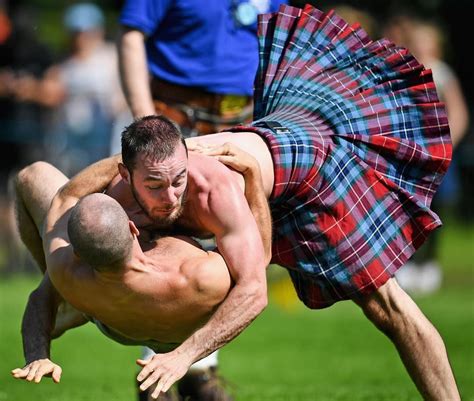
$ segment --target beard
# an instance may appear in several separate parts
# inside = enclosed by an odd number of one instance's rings
[[[187,191],[187,187],[185,190],[179,200],[177,205],[171,213],[167,215],[161,216],[155,215],[153,212],[153,208],[149,208],[145,203],[140,195],[136,190],[133,184],[133,180],[131,180],[132,185],[131,186],[132,194],[135,200],[148,217],[152,221],[155,228],[167,228],[174,224],[179,218],[183,212],[185,195]]]

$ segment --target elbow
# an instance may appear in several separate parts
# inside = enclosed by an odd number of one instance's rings
[[[259,314],[267,307],[268,303],[268,297],[266,287],[266,285],[262,286],[258,286],[260,287],[254,292],[253,301],[253,305],[255,309],[257,315]]]
[[[265,293],[261,295],[259,303],[260,310],[259,314],[260,313],[268,306],[268,297],[266,291],[265,292]]]
[[[268,268],[269,264],[271,263],[272,255],[271,246],[270,248],[266,250],[264,257],[264,263],[266,268]]]

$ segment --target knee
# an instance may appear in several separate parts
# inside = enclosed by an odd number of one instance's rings
[[[395,281],[392,280],[371,294],[354,301],[359,305],[366,316],[377,328],[389,337],[391,337],[397,332],[400,325],[404,325],[404,315],[403,298],[398,291],[399,287]]]

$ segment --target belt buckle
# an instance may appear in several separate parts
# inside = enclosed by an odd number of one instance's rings
[[[220,115],[236,115],[242,112],[242,111],[247,104],[248,100],[247,96],[239,95],[224,95],[220,103],[219,110]]]
[[[275,121],[261,121],[254,123],[253,126],[267,128],[273,131],[277,134],[291,134],[292,130],[291,129],[280,124],[279,122]]]

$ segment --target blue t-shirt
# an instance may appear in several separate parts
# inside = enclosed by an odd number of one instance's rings
[[[213,93],[229,94],[252,95],[254,78],[258,62],[258,50],[256,14],[277,11],[280,4],[289,2],[285,0],[126,0],[120,16],[120,23],[125,26],[137,29],[147,35],[146,46],[149,69],[152,75],[175,84],[198,87]]]

